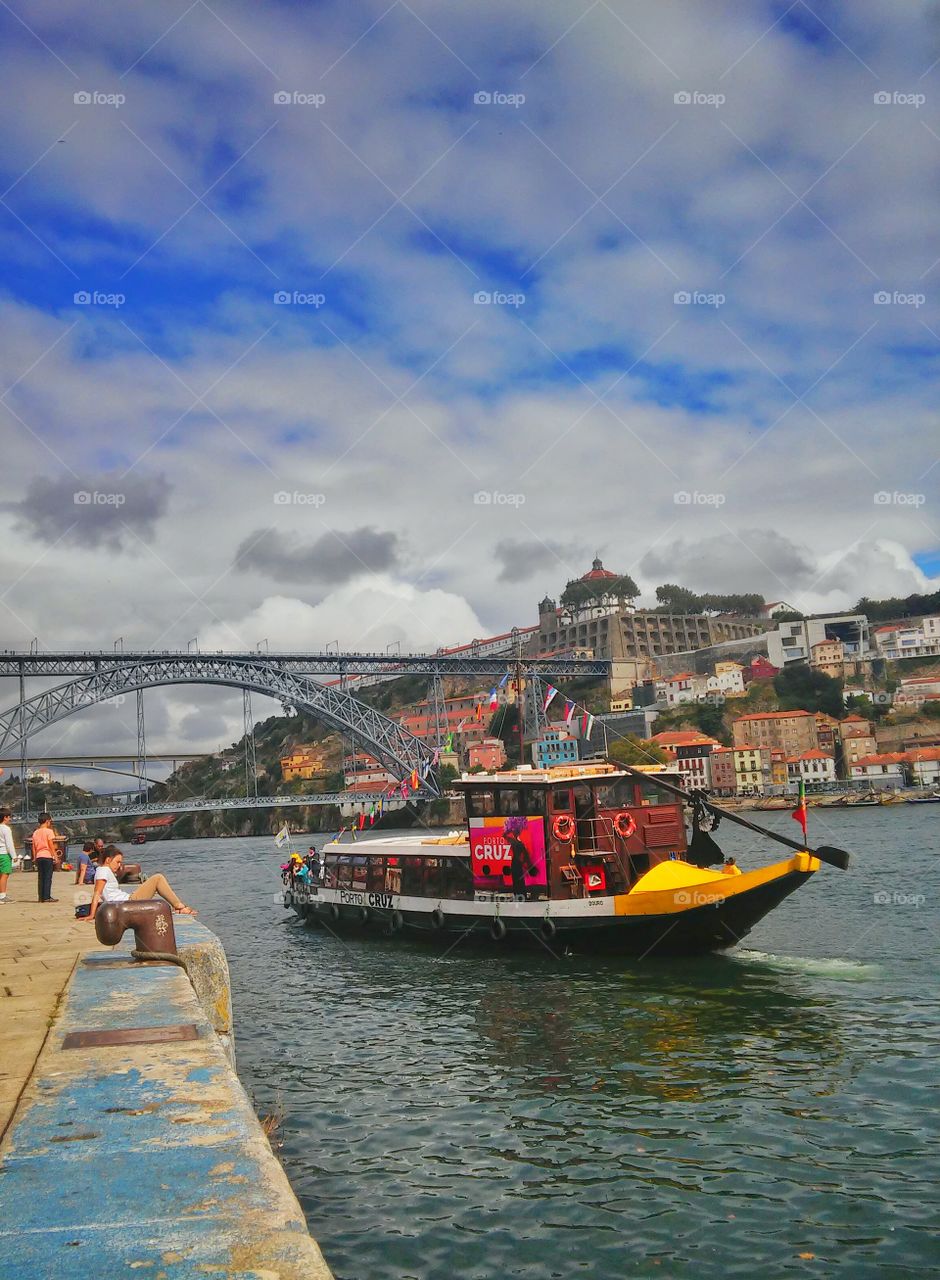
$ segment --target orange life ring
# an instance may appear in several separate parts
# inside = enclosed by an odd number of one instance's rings
[[[564,814],[559,814],[554,820],[552,827],[552,831],[555,838],[561,842],[566,843],[572,840],[575,834],[575,824],[574,820],[570,815]]]
[[[613,821],[613,826],[615,831],[621,838],[626,839],[630,838],[636,831],[636,823],[631,813],[627,811],[622,811],[617,813]]]

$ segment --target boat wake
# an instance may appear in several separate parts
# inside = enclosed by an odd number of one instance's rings
[[[816,974],[850,980],[861,980],[878,974],[880,970],[878,966],[844,958],[787,956],[748,949],[740,949],[731,955],[732,959],[749,962],[755,961],[788,971]]]

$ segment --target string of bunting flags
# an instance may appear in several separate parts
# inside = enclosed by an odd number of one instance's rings
[[[471,719],[476,723],[482,723],[485,703],[491,712],[499,708],[499,690],[505,687],[511,675],[508,671],[488,693],[478,695],[471,714],[464,717],[454,730],[446,734],[443,748],[436,748],[431,758],[424,761],[404,780],[389,784],[377,803],[373,802],[368,812],[362,811],[349,827],[340,827],[340,833],[349,830],[355,839],[356,830],[362,831],[367,824],[371,826],[384,815],[386,800],[399,797],[406,799],[420,790],[431,769],[437,766],[442,751],[450,753],[454,748],[454,739]],[[576,726],[582,739],[590,739],[596,718],[582,706],[565,697],[564,722],[569,727]],[[549,684],[543,697],[543,713],[547,713],[549,707],[560,691]]]

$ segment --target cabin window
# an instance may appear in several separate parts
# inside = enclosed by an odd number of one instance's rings
[[[348,856],[340,856],[337,860],[336,878],[335,887],[341,889],[350,889],[352,886],[352,859]]]
[[[418,857],[407,857],[402,859],[401,893],[410,896],[423,896],[424,874],[423,859]]]
[[[379,892],[384,891],[386,887],[385,876],[385,861],[384,857],[371,856],[368,860],[368,891]]]
[[[467,807],[469,816],[478,817],[492,816],[496,813],[494,792],[490,790],[473,790],[468,793]]]
[[[642,782],[638,788],[638,802],[643,805],[649,807],[674,804],[675,800],[665,791],[651,782]]]
[[[337,886],[337,859],[334,854],[333,856],[328,856],[325,860],[323,876],[323,883],[325,887],[334,888]]]
[[[596,791],[597,805],[599,809],[614,809],[621,810],[634,805],[634,784],[630,778],[619,778],[608,784],[597,786]]]
[[[352,858],[352,886],[355,890],[364,892],[367,888],[368,860],[365,856],[357,856]]]
[[[496,805],[496,813],[500,816],[530,816],[534,815],[543,816],[545,811],[544,791],[528,787],[526,788],[500,788],[496,793],[495,801]]]
[[[571,812],[573,809],[573,800],[571,788],[554,789],[552,793],[552,806],[554,812]]]

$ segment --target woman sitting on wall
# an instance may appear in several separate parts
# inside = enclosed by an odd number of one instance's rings
[[[178,914],[197,915],[196,911],[184,904],[175,893],[164,876],[160,874],[150,876],[130,893],[120,888],[118,878],[123,868],[123,854],[115,845],[107,845],[95,876],[95,886],[88,920],[93,919],[100,903],[120,903],[130,900],[139,901],[161,896]]]

